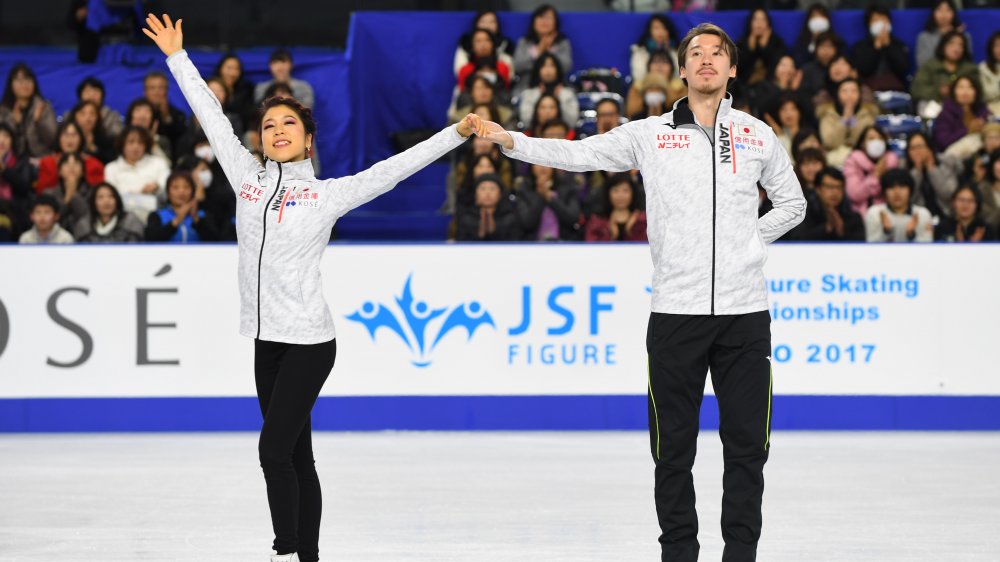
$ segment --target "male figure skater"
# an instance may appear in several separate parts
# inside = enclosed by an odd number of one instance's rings
[[[734,108],[725,87],[736,74],[738,50],[724,30],[707,22],[692,29],[679,45],[678,56],[681,76],[689,86],[689,96],[678,101],[670,113],[636,121],[581,141],[539,139],[505,131],[497,124],[476,119],[477,133],[501,145],[508,156],[533,163],[578,172],[601,170],[621,172],[639,168],[645,183],[649,242],[654,266],[652,309],[647,332],[650,447],[655,461],[655,504],[661,531],[662,562],[693,562],[700,550],[692,473],[706,373],[710,368],[719,406],[724,458],[722,529],[725,545],[723,562],[754,561],[762,524],[763,467],[768,457],[771,413],[770,319],[763,269],[768,244],[802,221],[807,204],[788,157],[769,125]],[[774,208],[758,220],[758,184],[764,188]]]

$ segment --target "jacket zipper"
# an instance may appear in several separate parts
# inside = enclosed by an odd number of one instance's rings
[[[715,150],[716,140],[710,137],[708,133],[699,125],[698,126],[709,140],[712,148],[712,157],[711,161],[713,181],[713,208],[712,225],[713,229],[712,236],[712,269],[711,292],[711,308],[710,315],[715,316],[715,303],[716,265],[716,232],[717,210],[717,188],[716,171],[717,165],[715,161],[716,152]],[[713,126],[713,135],[718,121],[718,112],[721,107],[721,99],[717,109],[716,122]]]
[[[258,327],[256,338],[259,339],[261,331],[261,277],[262,259],[266,237],[266,216],[269,208],[272,202],[279,191],[282,177],[282,164],[278,161],[279,175],[275,188],[272,194],[264,208],[263,217],[263,229],[259,256],[258,261],[258,275],[257,298],[257,305]]]

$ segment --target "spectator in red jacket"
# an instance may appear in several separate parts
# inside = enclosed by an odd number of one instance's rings
[[[57,136],[57,146],[55,152],[41,158],[39,165],[36,192],[40,194],[47,189],[55,187],[59,184],[58,163],[63,154],[78,153],[82,156],[86,182],[89,185],[96,185],[104,181],[104,164],[95,157],[82,152],[84,137],[82,131],[74,120],[65,120],[60,126]]]
[[[471,46],[472,50],[470,60],[458,73],[458,84],[460,88],[464,89],[468,77],[473,74],[482,75],[495,84],[502,81],[504,89],[510,89],[511,71],[507,64],[498,59],[496,48],[496,39],[492,33],[484,29],[478,29],[473,33]]]

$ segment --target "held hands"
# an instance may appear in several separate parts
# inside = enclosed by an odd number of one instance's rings
[[[514,148],[512,136],[501,126],[495,122],[484,120],[476,114],[469,114],[458,124],[458,132],[463,136],[467,137],[473,133],[483,138],[500,145],[504,148],[510,150]]]
[[[146,19],[146,23],[149,29],[142,29],[143,33],[152,39],[161,50],[168,57],[183,48],[182,19],[177,20],[176,24],[172,22],[170,16],[164,13],[162,22],[158,17],[150,13]]]

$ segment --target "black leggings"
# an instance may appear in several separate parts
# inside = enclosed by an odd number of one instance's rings
[[[301,562],[318,562],[318,543],[322,505],[321,490],[313,456],[311,438],[311,411],[322,387],[334,365],[336,353],[336,340],[308,346],[255,340],[255,379],[260,406],[264,419],[259,442],[259,458],[264,474],[275,539],[272,547],[279,554],[298,552]]]

